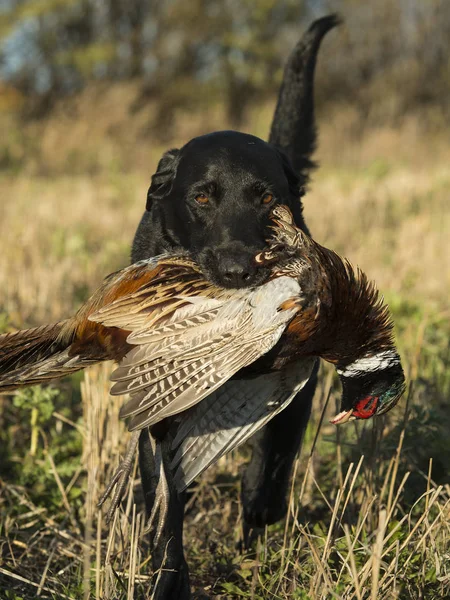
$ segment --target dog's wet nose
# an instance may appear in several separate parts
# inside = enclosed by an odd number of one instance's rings
[[[226,269],[223,274],[224,279],[230,286],[234,287],[238,287],[244,283],[249,282],[251,278],[251,275],[248,271],[250,270],[244,268],[240,265],[236,264],[230,264]]]
[[[221,274],[224,286],[234,288],[239,288],[252,285],[254,279],[256,274],[256,269],[251,262],[251,257],[230,255],[224,255],[219,261],[219,270]]]

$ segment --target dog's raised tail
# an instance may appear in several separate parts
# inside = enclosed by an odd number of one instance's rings
[[[74,329],[70,327],[71,321],[65,320],[53,324],[0,335],[0,392],[10,391],[23,387],[45,382],[55,378],[59,378],[81,369],[97,361],[77,355],[70,355],[70,348],[73,341]]]

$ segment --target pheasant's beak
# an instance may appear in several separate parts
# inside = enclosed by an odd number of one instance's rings
[[[367,396],[360,400],[348,411],[342,411],[331,420],[331,424],[341,424],[357,419],[368,419],[374,416],[377,412],[379,400],[378,396]]]
[[[256,266],[266,266],[278,261],[280,256],[272,249],[267,249],[257,254],[253,259]]]
[[[254,264],[258,267],[262,266],[267,267],[273,264],[287,259],[291,257],[293,253],[287,246],[277,243],[271,243],[268,248],[260,252],[254,256],[253,260]]]
[[[331,423],[336,425],[346,423],[350,421],[355,420],[356,418],[353,414],[353,408],[347,411],[342,411],[338,414],[332,419],[330,421]]]

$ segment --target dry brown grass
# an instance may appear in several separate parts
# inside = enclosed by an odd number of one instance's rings
[[[398,324],[399,341],[408,373],[416,382],[409,396],[408,420],[404,403],[386,418],[361,426],[338,430],[325,423],[338,392],[327,370],[322,378],[304,451],[297,465],[286,521],[265,531],[252,554],[242,555],[233,548],[239,537],[238,475],[246,453],[226,457],[199,482],[188,502],[186,545],[197,597],[355,600],[443,598],[450,588],[450,492],[447,463],[450,457],[446,430],[448,419],[448,294],[450,289],[449,240],[450,150],[439,136],[424,137],[417,123],[409,122],[400,130],[357,131],[352,115],[330,116],[321,130],[321,164],[305,201],[306,218],[317,240],[349,257],[375,279],[390,301]],[[135,594],[151,597],[147,547],[139,535],[143,520],[138,481],[131,487],[112,528],[106,527],[95,504],[126,443],[125,426],[117,419],[121,399],[108,396],[108,365],[87,371],[79,399],[77,379],[64,384],[47,417],[28,422],[29,411],[12,405],[10,396],[0,398],[1,459],[3,463],[0,508],[0,598],[131,598]],[[7,328],[58,320],[71,313],[108,272],[127,264],[130,242],[144,206],[145,191],[161,150],[140,137],[138,149],[133,148],[136,123],[130,125],[130,139],[119,148],[117,143],[127,132],[119,108],[110,120],[121,133],[108,132],[105,123],[75,124],[72,138],[65,143],[62,129],[46,130],[41,147],[46,161],[28,163],[22,172],[4,172],[0,179],[0,309]],[[204,124],[196,116],[182,129],[187,137],[218,125],[215,112]],[[247,129],[264,136],[269,114],[266,106],[252,115]],[[85,147],[88,156],[100,156],[91,174],[79,174],[87,160],[68,151]],[[99,131],[109,139],[99,143]],[[37,446],[29,457],[31,443]]]
[[[423,473],[423,491],[409,504],[405,503],[405,490],[411,472],[406,471],[402,455],[407,419],[399,426],[392,455],[381,460],[382,445],[393,433],[393,422],[356,428],[344,442],[331,426],[323,425],[330,413],[324,401],[329,394],[329,376],[317,393],[317,403],[323,406],[323,415],[316,409],[313,428],[332,443],[334,457],[343,457],[350,438],[356,438],[355,447],[364,448],[367,453],[350,462],[334,462],[327,482],[321,474],[323,457],[317,448],[318,435],[308,441],[302,460],[296,464],[296,477],[290,493],[288,517],[283,525],[265,532],[258,542],[256,554],[242,555],[232,550],[239,537],[239,509],[236,494],[236,475],[243,458],[237,455],[223,459],[191,493],[186,539],[188,556],[194,566],[194,579],[199,595],[223,600],[240,597],[257,598],[366,599],[375,600],[399,598],[444,597],[425,594],[428,584],[433,594],[442,594],[450,583],[449,527],[450,507],[450,487],[433,481],[431,457],[428,471]],[[135,504],[138,481],[130,489],[111,527],[106,527],[96,506],[100,494],[117,463],[126,441],[125,428],[117,416],[122,399],[109,397],[108,364],[88,370],[82,385],[83,424],[79,428],[84,443],[79,467],[66,485],[58,483],[62,508],[56,520],[50,511],[30,499],[30,490],[6,481],[1,481],[2,505],[11,512],[2,527],[4,562],[0,568],[1,582],[28,598],[51,593],[54,598],[85,598],[106,599],[151,597],[147,547],[139,535],[145,518],[141,503]],[[75,515],[67,498],[71,488],[80,482],[84,488],[82,509]],[[54,448],[48,447],[45,459],[55,478],[59,478],[53,459]],[[339,396],[334,393],[330,395],[332,404]],[[364,439],[372,436],[371,449]],[[407,573],[412,581],[404,581]]]

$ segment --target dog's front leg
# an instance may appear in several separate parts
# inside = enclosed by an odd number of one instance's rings
[[[272,419],[269,423],[252,438],[252,458],[243,475],[241,498],[243,503],[244,525],[244,542],[246,546],[249,541],[249,532],[253,529],[262,528],[283,518],[287,511],[287,496],[294,461],[300,449],[304,433],[309,420],[313,398],[317,382],[318,360],[310,378],[305,386],[297,395],[289,406]]]
[[[183,552],[184,494],[179,495],[175,488],[170,467],[171,460],[170,451],[167,444],[162,444],[160,448],[168,494],[168,502],[165,508],[165,515],[163,523],[156,536],[154,527],[150,532],[152,545],[152,564],[154,572],[154,587],[151,596],[152,600],[187,600],[191,599],[188,567]],[[152,513],[159,481],[157,475],[157,469],[148,430],[146,429],[141,432],[139,443],[139,463],[147,515],[147,520]]]

